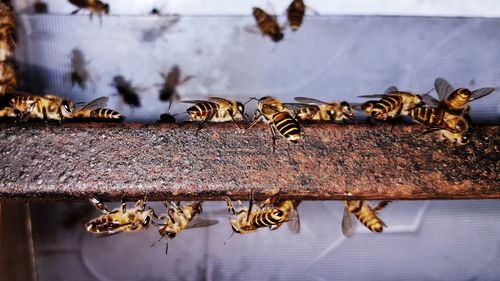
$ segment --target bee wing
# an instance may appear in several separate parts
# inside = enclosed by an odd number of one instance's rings
[[[294,99],[299,102],[301,103],[310,104],[327,104],[324,102],[316,99],[304,97],[295,97]]]
[[[485,88],[481,88],[473,91],[471,97],[469,101],[477,100],[478,99],[487,95],[488,95],[496,90],[496,89],[491,87],[487,87]]]
[[[103,108],[106,107],[109,100],[109,98],[104,96],[96,99],[83,106],[81,109],[77,109],[77,111],[80,110],[91,110],[99,108]]]
[[[435,88],[437,93],[440,100],[444,100],[452,91],[453,93],[453,88],[448,81],[443,78],[440,77],[435,80]]]
[[[106,232],[100,233],[96,236],[99,238],[103,238],[115,235],[120,233],[123,231],[110,231]]]
[[[302,103],[283,103],[283,106],[288,109],[292,111],[296,111],[301,109],[306,108],[314,110],[319,110],[319,107],[315,105],[308,104]]]
[[[12,96],[42,96],[40,95],[31,93],[10,89],[4,93]]]
[[[439,106],[440,102],[440,101],[429,94],[424,94],[422,97],[422,101],[426,104],[435,107]]]
[[[204,219],[196,217],[186,226],[186,229],[193,228],[207,227],[213,225],[217,224],[220,221],[216,220],[212,220]]]
[[[209,97],[208,99],[209,101],[224,105],[224,106],[229,107],[232,105],[231,101],[228,100],[223,98],[217,97]]]
[[[386,95],[394,92],[398,92],[399,91],[398,88],[394,86],[391,86],[385,90],[384,93]]]
[[[344,207],[344,210],[342,222],[342,232],[344,236],[348,238],[352,236],[354,234],[355,228],[355,222],[353,221],[352,214],[348,211],[347,207]]]
[[[208,101],[205,100],[184,100],[180,102],[185,103],[189,103],[193,104],[204,103]]]
[[[357,97],[364,98],[381,98],[385,96],[385,94],[375,94],[371,95],[363,95]]]
[[[292,209],[287,225],[288,223],[288,228],[294,233],[299,233],[300,231],[300,219],[299,214],[297,208],[298,204],[294,204],[294,206],[293,211]]]

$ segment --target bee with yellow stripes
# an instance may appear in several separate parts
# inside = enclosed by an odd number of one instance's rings
[[[351,106],[346,101],[338,102],[325,102],[315,99],[303,97],[296,97],[295,100],[301,103],[302,106],[295,111],[296,117],[299,121],[313,121],[336,122],[344,122],[347,120],[352,120],[354,117]]]
[[[241,210],[236,211],[230,197],[225,197],[229,213],[237,217],[229,219],[233,232],[234,233],[245,234],[253,232],[260,228],[267,228],[274,230],[280,228],[283,223],[288,222],[289,227],[294,233],[298,233],[300,230],[300,221],[297,209],[300,202],[289,200],[279,200],[279,193],[263,202],[259,207],[254,204],[254,195],[252,189],[248,209],[245,209],[240,202]]]
[[[360,105],[354,105],[353,108],[360,110],[366,113],[369,117],[379,121],[393,120],[401,116],[407,116],[411,110],[424,104],[421,96],[410,92],[400,91],[395,87],[391,87],[386,90],[384,94],[366,95],[358,96],[364,98],[380,98],[380,100],[374,100],[368,101]]]
[[[349,238],[354,234],[355,228],[355,222],[354,217],[358,220],[368,229],[373,232],[378,233],[383,231],[383,227],[387,227],[387,225],[378,217],[377,212],[381,210],[388,205],[389,201],[381,201],[376,207],[372,208],[368,202],[363,200],[348,200],[344,202],[344,210],[342,222],[342,232],[344,236]]]
[[[73,113],[72,118],[73,120],[82,121],[93,121],[116,122],[122,122],[125,118],[122,114],[114,110],[109,109],[105,108],[109,99],[108,97],[101,97],[92,101],[87,104],[82,105],[78,105]]]
[[[272,135],[272,148],[275,149],[276,135],[280,135],[292,143],[297,143],[300,138],[300,126],[294,115],[293,110],[287,107],[279,100],[273,97],[267,96],[259,99],[256,111],[254,115],[254,121],[248,129],[255,125],[259,120],[262,117],[265,123],[267,123],[270,128]]]
[[[65,119],[71,118],[74,110],[74,103],[68,99],[64,99],[54,95],[50,95],[40,96],[28,93],[15,91],[10,91],[6,93],[13,96],[9,103],[9,106],[19,111],[21,115],[21,120],[34,120],[39,119],[47,121],[51,120],[60,122]]]
[[[186,111],[189,116],[191,121],[201,121],[200,125],[198,129],[199,130],[209,122],[224,122],[233,121],[241,130],[241,128],[237,121],[246,121],[245,112],[245,106],[243,103],[236,101],[232,101],[218,97],[209,97],[208,100],[186,100],[181,102],[186,103],[191,103],[195,105],[189,107]]]

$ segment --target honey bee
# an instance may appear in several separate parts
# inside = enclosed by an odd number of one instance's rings
[[[256,111],[254,115],[254,121],[248,129],[255,125],[262,116],[265,122],[269,125],[272,135],[272,146],[274,150],[277,133],[292,143],[297,143],[300,138],[300,126],[299,124],[293,115],[292,110],[288,108],[279,100],[273,97],[267,96],[259,99]]]
[[[289,25],[292,31],[297,31],[300,27],[302,23],[307,8],[303,0],[293,0],[287,9],[287,17]]]
[[[113,82],[111,85],[115,87],[118,92],[118,94],[122,96],[125,103],[132,107],[140,107],[141,105],[140,99],[138,93],[137,94],[138,88],[132,86],[132,85],[131,81],[126,81],[124,77],[120,75],[118,75],[113,77]]]
[[[254,200],[253,189],[252,191],[248,209],[245,209],[240,203],[241,209],[236,211],[230,197],[225,197],[229,213],[237,217],[229,219],[233,232],[234,233],[245,234],[253,232],[260,228],[268,227],[269,229],[274,230],[280,228],[283,223],[288,222],[289,227],[294,233],[298,233],[300,230],[300,221],[297,209],[299,202],[288,200],[279,200],[279,193],[276,195],[265,201],[258,207],[254,205]]]
[[[347,120],[352,120],[354,117],[351,107],[346,101],[339,102],[325,102],[314,99],[303,97],[296,97],[295,100],[299,102],[308,105],[299,109],[295,112],[297,119],[301,121],[318,121],[343,122]]]
[[[20,115],[22,113],[18,112],[20,111],[9,106],[6,106],[0,109],[0,119],[17,119]]]
[[[282,33],[283,28],[279,24],[276,15],[269,14],[262,9],[257,7],[253,7],[253,15],[257,23],[258,30],[253,29],[249,27],[246,28],[247,31],[254,33],[258,32],[265,36],[269,36],[273,42],[278,42],[282,40],[284,36],[283,31]]]
[[[77,13],[82,9],[87,9],[90,13],[90,17],[92,20],[93,14],[97,14],[101,19],[103,14],[109,14],[109,4],[103,2],[99,0],[67,0],[71,3],[79,8],[77,9],[71,13],[72,15]]]
[[[77,106],[74,111],[72,118],[78,120],[104,121],[113,122],[121,122],[126,118],[122,114],[116,111],[110,109],[104,108],[106,106],[109,99],[108,97],[100,97],[83,106]]]
[[[488,95],[495,91],[495,88],[489,87],[482,88],[471,91],[465,88],[459,88],[455,90],[453,88],[448,81],[442,78],[437,78],[435,81],[435,88],[440,100],[438,100],[428,94],[424,96],[426,103],[439,108],[447,111],[451,113],[462,115],[467,115],[470,109],[468,104],[473,101]]]
[[[453,143],[460,145],[466,144],[468,141],[466,134],[469,129],[469,123],[466,118],[460,115],[451,113],[444,109],[428,107],[417,107],[410,112],[411,117],[415,122],[435,128],[428,131],[429,132],[437,130],[441,140],[448,140]]]
[[[71,118],[74,110],[74,104],[71,100],[63,99],[54,95],[39,96],[27,93],[14,91],[7,92],[14,96],[9,102],[9,106],[19,111],[21,115],[22,120],[26,120],[41,119],[47,121],[51,120],[60,122],[67,118]]]
[[[85,66],[89,63],[85,59],[83,52],[79,48],[74,48],[71,52],[70,60],[71,62],[71,71],[70,75],[71,81],[72,86],[77,85],[82,89],[86,89],[85,85],[89,78],[89,73]]]
[[[362,104],[353,106],[355,108],[364,111],[369,117],[379,121],[393,120],[401,116],[407,116],[411,110],[419,106],[423,105],[422,96],[408,92],[400,91],[395,87],[390,87],[383,95],[370,95],[358,96],[364,98],[382,98],[377,101],[369,101]]]
[[[85,224],[85,227],[88,232],[99,234],[99,237],[104,237],[124,232],[133,232],[146,229],[152,224],[153,220],[156,216],[152,208],[146,209],[146,199],[137,201],[134,208],[128,209],[126,207],[126,203],[122,202],[121,206],[111,211],[110,212],[106,205],[95,198],[91,198],[90,201],[98,210],[102,212],[102,215],[96,218],[91,220]]]
[[[6,60],[8,56],[11,56],[14,50],[15,46],[15,34],[16,26],[14,14],[13,10],[5,4],[0,2],[0,61]]]
[[[16,89],[17,87],[17,82],[15,70],[13,65],[9,63],[0,63],[0,96],[4,96],[2,95],[7,91],[11,91]]]
[[[342,222],[342,231],[345,237],[350,237],[353,235],[355,228],[355,223],[352,217],[354,216],[367,228],[371,231],[378,233],[383,231],[383,227],[387,227],[387,225],[377,216],[377,212],[381,210],[388,205],[389,201],[382,201],[374,208],[371,207],[367,201],[361,200],[348,200],[344,202],[344,210]]]
[[[159,219],[163,220],[163,224],[157,224],[160,225],[159,232],[161,236],[160,241],[163,237],[167,240],[166,253],[168,252],[168,240],[174,238],[185,229],[204,227],[207,227],[218,223],[218,220],[208,220],[199,218],[198,216],[202,211],[202,201],[199,201],[192,204],[181,206],[180,203],[175,204],[171,202],[163,202],[168,212],[159,216]]]
[[[241,129],[240,125],[237,122],[237,120],[245,120],[246,122],[244,104],[240,102],[236,101],[231,101],[223,98],[215,97],[209,97],[208,101],[202,100],[187,100],[181,102],[195,104],[187,109],[186,111],[189,116],[191,121],[202,121],[199,128],[200,129],[208,122],[225,122],[232,121]]]
[[[187,76],[181,79],[181,71],[179,65],[174,65],[171,69],[168,74],[160,73],[160,74],[164,80],[162,87],[159,92],[159,99],[162,101],[169,101],[168,111],[170,111],[171,106],[173,101],[179,101],[180,97],[177,91],[176,87],[188,81],[194,77],[192,76]]]

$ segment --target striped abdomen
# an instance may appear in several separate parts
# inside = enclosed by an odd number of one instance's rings
[[[186,110],[187,112],[190,117],[191,121],[208,121],[215,116],[220,106],[216,103],[208,101],[204,102],[201,102],[194,105],[190,107]]]
[[[120,115],[122,114],[118,112],[110,109],[102,108],[98,108],[100,109],[95,109],[90,112],[90,117],[93,118],[98,119],[117,120],[124,120],[123,115]]]
[[[15,109],[11,107],[5,107],[1,109],[0,110],[0,118],[17,118],[20,114],[19,110]]]
[[[383,230],[384,224],[377,216],[375,212],[367,203],[363,202],[360,209],[358,210],[353,210],[353,213],[360,222],[371,231],[374,232],[382,232]]]
[[[306,7],[303,1],[301,0],[294,0],[290,5],[287,12],[288,21],[291,29],[294,31],[298,30],[302,23],[305,13]]]
[[[280,41],[283,37],[283,33],[281,32],[281,28],[278,23],[275,17],[266,13],[265,11],[259,8],[255,7],[253,9],[253,15],[261,32],[271,37],[274,42]]]
[[[270,125],[275,127],[280,134],[288,140],[292,142],[297,142],[300,137],[300,128],[298,123],[289,113],[284,111],[285,112],[280,112],[273,115]]]
[[[401,111],[402,107],[402,97],[397,95],[387,95],[383,97],[378,101],[371,101],[363,104],[362,109],[376,119],[380,119],[384,120],[388,117],[394,117],[398,116]]]
[[[26,112],[31,106],[31,105],[39,100],[39,98],[38,97],[26,96],[17,96],[12,99],[11,100],[9,104],[12,107],[22,112]]]
[[[418,107],[410,111],[410,115],[413,120],[421,124],[427,125],[429,126],[440,127],[444,126],[444,111],[437,108],[423,107]]]
[[[321,120],[321,117],[319,113],[319,107],[309,107],[305,108],[301,108],[295,111],[296,117],[298,120],[302,121]]]
[[[264,210],[260,211],[254,214],[250,217],[249,224],[256,228],[265,227],[270,227],[278,225],[284,222],[283,219],[284,212],[276,208],[272,208],[274,209]]]
[[[446,108],[452,110],[460,110],[464,108],[466,106],[470,99],[472,93],[467,89],[463,88],[459,88],[451,93],[443,102]]]

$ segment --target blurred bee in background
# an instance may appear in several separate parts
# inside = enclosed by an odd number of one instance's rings
[[[245,106],[243,103],[236,101],[232,101],[218,97],[209,97],[208,101],[202,100],[186,100],[181,102],[186,103],[191,103],[195,105],[189,107],[186,111],[190,118],[190,121],[202,121],[198,130],[200,130],[208,122],[224,122],[233,121],[241,130],[241,128],[237,121],[246,121],[245,114]]]
[[[140,89],[132,86],[132,82],[130,81],[125,80],[124,76],[118,75],[113,77],[113,82],[111,85],[116,88],[118,94],[122,96],[124,102],[130,106],[131,107],[140,107],[141,105],[140,99],[138,93],[136,92]]]
[[[0,3],[0,61],[6,61],[7,57],[12,55],[16,44],[15,41],[16,21],[15,23],[14,11],[7,5],[1,2]]]
[[[359,105],[353,105],[353,108],[360,110],[366,113],[369,117],[379,121],[395,120],[401,116],[405,116],[409,115],[409,112],[415,108],[424,105],[421,96],[408,92],[400,91],[395,87],[391,87],[386,90],[384,94],[368,95],[358,96],[364,98],[382,98],[377,101],[372,100]]]
[[[11,63],[3,62],[5,63],[0,63],[0,97],[2,97],[5,93],[5,92],[14,90],[17,88],[17,84],[16,73],[14,65]]]
[[[468,116],[470,109],[469,103],[473,101],[486,96],[490,94],[495,91],[495,88],[489,87],[482,88],[471,91],[465,88],[459,88],[455,90],[453,88],[448,81],[442,78],[437,78],[435,81],[435,88],[439,98],[438,100],[428,94],[424,95],[424,101],[431,106],[440,108],[453,114],[464,115]]]
[[[71,70],[70,77],[72,86],[77,85],[82,89],[86,89],[86,83],[89,79],[89,73],[86,67],[88,63],[85,59],[83,52],[79,48],[74,48],[71,52],[70,58],[71,64]]]
[[[9,106],[19,111],[21,120],[34,120],[39,119],[47,121],[56,121],[60,122],[67,118],[71,118],[74,110],[74,103],[70,100],[61,98],[57,96],[53,95],[38,96],[29,93],[13,91],[9,91],[8,94],[13,96],[9,103]]]
[[[381,210],[388,205],[389,201],[381,201],[376,207],[372,208],[367,201],[361,200],[348,200],[344,202],[344,210],[342,222],[342,231],[344,236],[348,238],[352,236],[355,230],[355,222],[353,216],[358,220],[367,228],[371,231],[378,233],[383,231],[383,227],[387,227],[387,225],[377,216],[377,212]]]
[[[36,0],[33,6],[35,13],[40,14],[44,14],[48,13],[48,4],[41,0]]]
[[[276,15],[272,15],[267,13],[262,9],[257,7],[253,7],[253,15],[257,23],[257,27],[253,26],[249,26],[245,27],[247,32],[255,33],[259,33],[265,36],[269,36],[273,42],[278,42],[282,40],[284,36],[283,31],[282,33],[283,28],[279,24]]]
[[[109,14],[109,4],[103,2],[99,0],[67,0],[71,3],[79,8],[71,13],[72,15],[78,13],[81,9],[85,9],[89,11],[90,13],[90,17],[92,20],[93,14],[97,14],[102,21],[102,15],[105,14]]]
[[[109,98],[107,97],[101,97],[92,101],[87,104],[81,105],[77,105],[73,113],[72,120],[91,121],[116,122],[122,122],[125,118],[122,114],[114,110],[109,109],[105,108],[107,105]]]
[[[439,138],[442,140],[446,140],[459,145],[463,145],[468,143],[468,137],[466,134],[469,129],[469,121],[461,115],[451,113],[446,110],[440,108],[424,107],[418,107],[411,111],[410,114],[411,118],[416,122],[431,127],[431,129],[427,130],[424,134],[438,131]]]
[[[294,117],[293,112],[297,108],[290,109],[285,106],[281,101],[273,97],[267,96],[259,99],[256,111],[254,115],[254,122],[246,129],[249,129],[256,124],[261,117],[263,118],[270,128],[272,135],[272,148],[274,153],[276,138],[277,133],[292,143],[297,143],[300,138],[300,126],[298,122]]]
[[[177,86],[181,85],[186,82],[193,78],[193,76],[187,76],[181,79],[181,70],[178,65],[174,65],[170,70],[168,74],[160,73],[161,76],[164,80],[162,87],[159,92],[159,99],[162,101],[169,101],[168,113],[169,112],[173,101],[177,101],[181,99],[177,91]]]
[[[110,211],[104,203],[95,198],[91,198],[90,201],[103,215],[91,220],[85,224],[85,227],[88,232],[99,234],[99,237],[104,237],[124,232],[132,232],[147,229],[152,224],[153,220],[156,216],[152,208],[146,208],[146,199],[137,201],[134,208],[127,209],[126,204],[123,200],[120,207]]]
[[[293,0],[287,9],[287,17],[288,23],[292,31],[297,31],[300,27],[302,24],[306,11],[306,10],[310,10],[314,12],[316,14],[320,14],[307,6],[306,6],[303,0]]]
[[[168,240],[174,238],[185,229],[207,227],[218,223],[218,220],[208,220],[199,218],[198,216],[202,211],[202,200],[194,203],[183,206],[181,206],[179,201],[176,205],[171,202],[163,202],[168,212],[159,216],[159,219],[163,220],[163,223],[155,223],[160,226],[159,231],[161,237],[159,241],[163,238],[167,239],[166,254],[168,253]]]
[[[274,230],[280,228],[283,223],[288,222],[289,227],[294,233],[298,233],[300,230],[300,221],[297,209],[300,202],[298,201],[286,200],[279,200],[279,193],[266,200],[259,206],[254,206],[254,195],[252,189],[248,209],[246,209],[242,206],[240,200],[239,202],[241,209],[236,211],[230,197],[225,197],[229,213],[236,216],[235,218],[230,218],[229,220],[234,234],[235,233],[244,234],[253,232],[260,228],[268,227],[269,229]]]
[[[325,102],[318,100],[310,98],[302,97],[296,97],[295,100],[303,104],[302,107],[295,111],[296,118],[300,121],[314,121],[337,122],[344,122],[347,120],[352,120],[354,117],[351,107],[346,101],[339,102]]]

